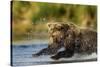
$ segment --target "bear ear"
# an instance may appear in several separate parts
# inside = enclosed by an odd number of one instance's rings
[[[51,23],[47,23],[47,27],[49,27],[50,28],[52,24]]]
[[[58,23],[47,23],[47,27],[49,28],[53,26],[54,27],[61,27],[62,25]]]
[[[59,23],[55,23],[55,25],[57,28],[61,28],[62,26],[63,25]]]
[[[76,29],[76,25],[74,23],[70,22],[69,25],[70,27],[74,29],[75,27]]]

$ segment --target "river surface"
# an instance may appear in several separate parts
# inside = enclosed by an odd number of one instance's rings
[[[45,55],[37,57],[32,57],[32,54],[36,53],[42,49],[46,47],[47,47],[48,41],[46,40],[41,40],[43,41],[39,40],[35,40],[33,41],[29,41],[17,42],[12,44],[12,61],[11,61],[13,66],[16,66],[14,67],[19,66],[29,66],[36,65],[49,64],[62,63],[66,63],[79,62],[92,61],[96,61],[97,59],[97,55],[94,53],[90,55],[83,55],[75,54],[73,57],[69,58],[65,58],[67,59],[63,58],[59,60],[52,60],[50,57],[50,55]]]

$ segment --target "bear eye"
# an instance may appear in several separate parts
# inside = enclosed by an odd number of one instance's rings
[[[62,29],[58,28],[57,31],[60,31]]]
[[[67,34],[66,36],[68,37],[70,35]]]
[[[65,35],[68,37],[71,37],[71,35],[69,34]]]
[[[51,36],[54,37],[54,35]]]
[[[61,30],[65,28],[61,27]]]

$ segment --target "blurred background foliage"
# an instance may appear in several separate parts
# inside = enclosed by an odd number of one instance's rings
[[[42,38],[42,39],[47,37],[47,30],[46,23],[51,22],[72,22],[82,27],[84,27],[91,28],[96,30],[97,28],[97,7],[95,6],[85,5],[69,4],[64,4],[54,3],[38,2],[22,1],[15,1],[13,0],[11,3],[12,21],[11,20],[12,24],[12,39],[15,40],[31,39],[36,38]]]

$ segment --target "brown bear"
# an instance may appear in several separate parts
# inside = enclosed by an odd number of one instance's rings
[[[50,38],[50,45],[46,48],[45,48],[36,54],[34,55],[38,56],[44,54],[55,54],[55,55],[51,57],[51,58],[56,60],[60,58],[65,58],[72,57],[76,51],[78,53],[90,54],[94,52],[97,52],[97,32],[93,30],[89,29],[81,28],[72,23],[48,23],[48,26]],[[63,51],[58,52],[58,50],[62,47],[63,47],[66,49]]]
[[[53,38],[57,37],[57,41],[62,42],[63,43],[62,47],[63,45],[65,49],[64,51],[59,51],[61,52],[56,53],[56,55],[55,55],[50,58],[55,59],[56,59],[56,60],[60,58],[66,58],[71,57],[75,54],[73,53],[77,53],[75,52],[85,54],[90,54],[94,52],[97,52],[97,32],[93,30],[84,28],[81,28],[72,23],[56,23],[59,24],[59,29],[53,30],[55,32],[50,33],[54,36],[51,38],[55,39]],[[58,31],[61,33],[59,34],[53,34],[56,32]]]

